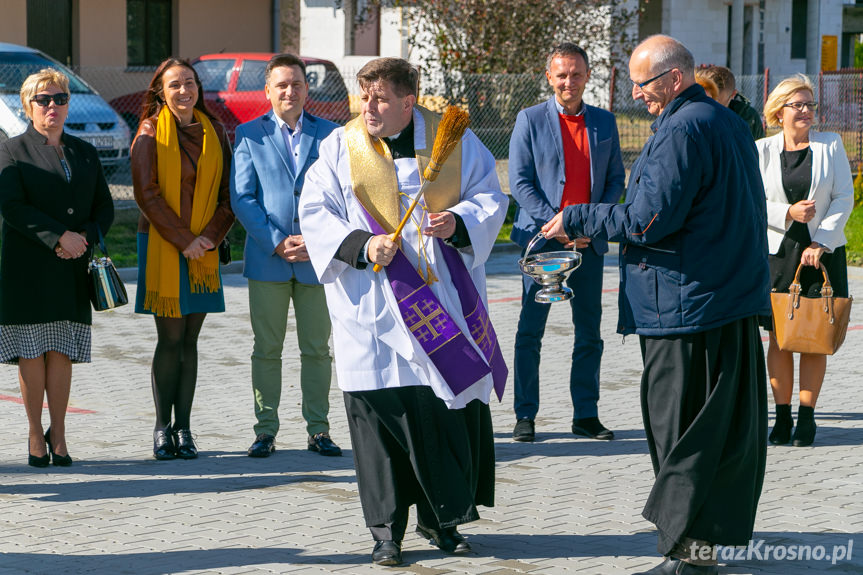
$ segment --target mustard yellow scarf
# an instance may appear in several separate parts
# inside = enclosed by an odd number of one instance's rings
[[[147,251],[146,278],[147,289],[144,308],[162,317],[181,317],[179,293],[180,279],[179,253],[176,247],[161,237],[154,226],[150,226]],[[216,209],[223,167],[222,148],[212,124],[205,114],[194,109],[194,118],[202,124],[204,133],[203,146],[197,167],[190,226],[192,232],[197,236],[210,221]],[[175,120],[167,106],[163,106],[158,117],[156,131],[157,168],[160,191],[168,206],[179,215],[181,210],[181,154]],[[216,292],[220,287],[219,262],[216,250],[206,252],[202,259],[188,260],[189,284],[193,293]]]

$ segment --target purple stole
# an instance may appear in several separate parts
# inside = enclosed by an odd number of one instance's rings
[[[456,396],[491,372],[495,393],[501,401],[508,372],[489,315],[462,259],[457,250],[437,239],[458,295],[471,337],[485,356],[481,358],[467,338],[440,303],[430,288],[399,248],[392,261],[385,269],[405,325],[415,338]],[[364,209],[369,224],[375,234],[386,233],[377,221]]]

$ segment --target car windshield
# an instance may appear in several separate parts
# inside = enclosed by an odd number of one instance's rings
[[[266,70],[268,63],[267,61],[249,60],[245,60],[242,65],[242,68],[238,77],[236,91],[259,91],[263,90],[265,84]]]
[[[93,91],[68,69],[56,62],[47,59],[39,54],[23,52],[0,53],[0,93],[18,94],[23,82],[28,76],[45,68],[55,68],[65,74],[70,80],[70,92],[74,94],[89,94]]]
[[[201,60],[193,64],[201,81],[204,92],[220,92],[227,91],[229,82],[234,64],[234,59],[213,59],[211,60]]]
[[[343,80],[337,69],[332,64],[316,63],[308,63],[306,67],[307,80],[309,84],[309,95],[313,100],[330,102],[343,100],[348,98],[348,94]]]

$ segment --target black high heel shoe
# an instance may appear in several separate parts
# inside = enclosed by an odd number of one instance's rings
[[[42,456],[36,456],[32,455],[29,451],[29,438],[28,441],[28,465],[33,467],[42,468],[46,468],[49,464],[50,458],[49,454]]]
[[[58,466],[72,466],[72,458],[68,453],[64,456],[54,453],[50,438],[50,427],[45,434],[45,438],[52,461],[53,465]],[[47,459],[48,455],[45,456]]]

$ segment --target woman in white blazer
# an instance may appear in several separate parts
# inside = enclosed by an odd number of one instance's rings
[[[817,107],[812,86],[806,76],[797,75],[783,81],[771,92],[764,109],[767,126],[781,126],[781,133],[756,141],[767,203],[768,239],[772,290],[786,293],[800,264],[802,296],[819,297],[823,278],[818,266],[819,261],[825,266],[836,296],[848,297],[844,227],[853,207],[853,182],[850,167],[840,136],[834,133],[811,131]],[[774,444],[812,445],[815,435],[814,409],[826,370],[826,356],[817,354],[800,354],[800,381],[798,421],[792,438],[791,402],[794,380],[793,352],[779,350],[772,328],[772,320],[766,317],[765,326],[770,332],[767,365],[776,408],[776,421],[768,439]]]

